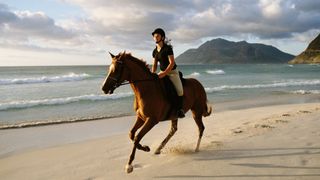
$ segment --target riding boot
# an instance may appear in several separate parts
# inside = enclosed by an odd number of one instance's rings
[[[182,107],[183,107],[183,96],[178,96],[178,109],[177,116],[180,118],[184,118],[185,116],[185,115],[184,111]]]

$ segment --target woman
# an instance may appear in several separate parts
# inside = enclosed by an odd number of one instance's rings
[[[172,46],[167,43],[164,30],[160,28],[157,28],[152,32],[153,38],[156,44],[156,48],[154,49],[152,54],[153,58],[153,64],[152,71],[154,74],[157,70],[158,61],[160,64],[160,70],[161,70],[158,74],[159,78],[163,78],[167,75],[172,82],[177,92],[179,98],[178,99],[178,110],[177,115],[180,119],[181,118],[185,117],[184,112],[182,108],[183,100],[183,88],[181,80],[179,76],[179,71],[177,70],[177,66],[174,60],[174,56],[172,48]]]

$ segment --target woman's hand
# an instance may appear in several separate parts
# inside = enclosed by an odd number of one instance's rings
[[[158,76],[160,79],[166,76],[167,75],[163,72],[160,72],[159,71]]]

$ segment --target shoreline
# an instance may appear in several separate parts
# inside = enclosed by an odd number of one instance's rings
[[[16,126],[0,129],[0,158],[8,154],[14,154],[17,152],[23,152],[24,149],[31,150],[35,148],[51,147],[56,145],[72,143],[84,141],[102,137],[107,137],[118,134],[128,133],[130,128],[132,127],[135,121],[136,117],[135,115],[127,115],[121,116],[93,119],[88,119],[77,121],[59,121],[52,123],[51,122],[37,123],[25,126]],[[217,113],[224,113],[236,111],[242,111],[250,109],[274,107],[277,106],[283,106],[313,104],[315,104],[319,102],[307,103],[271,103],[259,104],[259,101],[266,102],[263,100],[243,100],[234,102],[225,102],[213,104],[213,116]],[[55,135],[61,133],[57,131],[67,131],[70,127],[72,130],[70,135],[59,136],[55,137]],[[192,119],[192,114],[189,110],[186,114],[186,119]],[[170,123],[170,121],[159,122],[157,126]],[[15,138],[12,143],[7,140],[14,136]],[[36,143],[32,143],[33,139],[37,139]],[[21,145],[16,147],[11,144],[16,144]],[[26,133],[30,136],[25,136]],[[96,132],[89,132],[94,130]],[[179,120],[183,122],[183,119]]]
[[[62,124],[79,123],[89,121],[103,120],[116,118],[123,117],[131,116],[133,115],[125,114],[119,114],[121,115],[110,116],[92,117],[75,119],[63,120],[44,121],[38,121],[32,122],[34,121],[28,122],[24,122],[19,124],[1,125],[0,126],[0,132],[1,130],[12,129],[17,129],[33,127],[46,126]]]
[[[304,104],[277,105],[236,110],[230,110],[214,113],[210,117],[204,118],[205,130],[199,153],[193,153],[198,132],[193,120],[190,115],[178,121],[178,131],[163,150],[161,155],[157,156],[150,153],[138,151],[134,163],[134,172],[128,176],[124,171],[124,166],[127,161],[132,145],[127,134],[134,122],[133,116],[96,121],[17,129],[12,129],[1,131],[1,149],[9,144],[13,150],[18,143],[33,144],[33,147],[23,147],[19,150],[0,155],[0,179],[109,179],[180,179],[193,178],[210,179],[215,178],[224,179],[244,177],[248,179],[276,179],[280,178],[289,179],[296,177],[300,179],[318,179],[320,175],[318,171],[320,166],[320,135],[319,131],[320,115],[320,103],[307,103]],[[149,145],[152,153],[167,134],[170,127],[170,122],[161,122],[144,137],[142,144]],[[19,140],[19,136],[26,138]]]
[[[98,120],[96,121],[85,121],[70,123],[65,123],[50,125],[28,127],[26,128],[17,128],[0,130],[0,158],[12,155],[26,151],[32,151],[32,150],[45,148],[69,144],[87,141],[105,137],[109,137],[113,135],[121,134],[128,131],[129,128],[134,122],[135,117],[133,116],[118,117]]]
[[[272,99],[275,97],[272,94],[267,97],[256,97],[252,100],[253,99],[243,99],[228,101],[208,102],[215,107],[215,112],[221,112],[231,110],[241,110],[248,109],[256,107],[262,107],[278,105],[300,104],[309,103],[316,103],[320,102],[320,97],[316,94],[310,94],[302,95],[298,96],[293,94],[284,95],[278,96],[276,100]],[[13,124],[6,124],[0,125],[0,131],[8,129],[20,129],[34,127],[48,126],[60,124],[65,124],[92,121],[110,119],[121,117],[126,117],[135,116],[135,113],[133,111],[130,113],[125,113],[112,116],[101,116],[95,117],[77,118],[61,120],[33,121],[27,122],[29,121]],[[132,106],[131,104],[128,106]]]

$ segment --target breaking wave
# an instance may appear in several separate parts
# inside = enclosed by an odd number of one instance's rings
[[[216,75],[223,75],[226,73],[222,70],[207,70],[206,73]]]
[[[200,76],[200,73],[198,72],[194,72],[189,75],[186,76],[188,77],[195,77]]]
[[[4,85],[21,84],[31,84],[42,83],[61,82],[80,81],[90,77],[90,75],[85,73],[78,74],[71,72],[71,73],[63,75],[55,76],[46,76],[36,77],[20,78],[4,79],[0,79],[0,85]]]
[[[300,86],[305,86],[316,85],[320,85],[320,80],[314,79],[316,80],[292,80],[281,82],[277,82],[269,84],[262,84],[244,85],[224,85],[222,86],[205,88],[206,92],[210,93],[220,91],[232,89],[247,89],[266,88],[272,88],[281,87]]]
[[[304,95],[309,94],[320,94],[320,90],[297,90],[295,91],[291,91],[291,93]]]
[[[130,92],[131,93],[122,93],[107,95],[97,95],[93,94],[87,95],[78,96],[62,98],[45,99],[37,100],[36,100],[14,101],[6,103],[0,103],[0,111],[2,111],[12,109],[22,109],[34,107],[39,106],[63,105],[82,101],[99,101],[108,100],[119,99],[132,96],[134,94]]]

